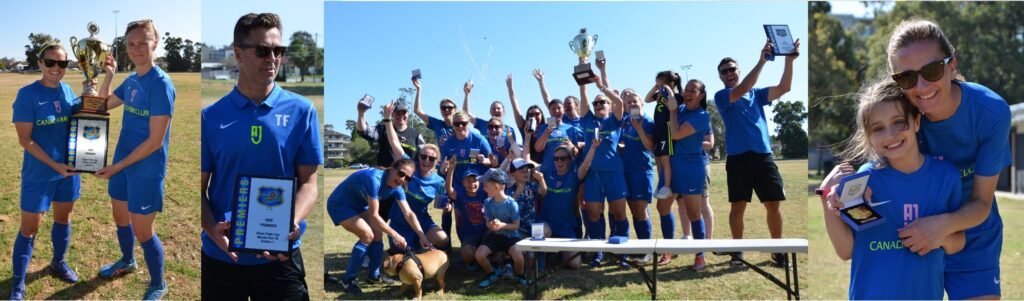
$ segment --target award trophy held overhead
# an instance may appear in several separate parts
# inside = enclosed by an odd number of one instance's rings
[[[591,83],[593,77],[596,75],[593,71],[590,64],[586,62],[593,50],[598,37],[597,35],[588,34],[586,28],[582,28],[577,36],[573,40],[569,42],[569,46],[574,53],[578,55],[578,57],[584,60],[584,62],[575,66],[573,75],[578,85],[583,85]]]
[[[66,163],[81,172],[93,173],[106,166],[108,143],[109,122],[106,102],[106,98],[98,97],[96,86],[98,76],[103,73],[103,66],[109,53],[109,46],[95,37],[99,30],[98,26],[90,21],[87,28],[90,33],[89,37],[80,40],[73,36],[70,38],[72,50],[85,77],[83,92],[81,97],[82,109],[70,118],[68,133],[68,150]]]

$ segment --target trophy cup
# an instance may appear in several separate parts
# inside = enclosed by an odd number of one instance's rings
[[[586,28],[582,28],[577,36],[573,40],[569,42],[569,46],[574,53],[580,58],[587,61],[594,48],[594,44],[595,44],[599,36],[588,34]],[[590,83],[595,75],[590,64],[585,62],[575,66],[573,75],[578,85],[584,85]]]
[[[81,172],[93,173],[105,167],[107,162],[109,122],[106,103],[106,98],[99,97],[96,89],[97,77],[103,73],[103,66],[109,53],[109,46],[95,37],[99,30],[98,26],[90,21],[87,28],[91,36],[80,40],[73,36],[70,39],[72,50],[85,77],[81,99],[82,106],[81,110],[69,119],[68,148],[66,163]]]

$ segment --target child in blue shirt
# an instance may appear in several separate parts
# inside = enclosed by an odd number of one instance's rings
[[[484,214],[487,221],[488,232],[484,235],[481,246],[477,249],[475,255],[477,262],[488,276],[477,285],[482,288],[492,286],[498,279],[498,273],[493,268],[488,257],[493,253],[506,253],[512,258],[515,277],[521,285],[529,284],[524,275],[524,256],[515,246],[520,237],[519,229],[521,220],[518,205],[516,201],[504,193],[509,176],[501,169],[491,168],[479,180],[488,196],[484,204]]]

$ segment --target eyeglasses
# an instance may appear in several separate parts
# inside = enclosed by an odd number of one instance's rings
[[[568,156],[555,156],[552,158],[556,161],[567,161],[571,158]]]
[[[528,118],[532,118],[540,115],[540,113],[536,113],[537,112],[533,113],[529,113],[527,116]]]
[[[419,158],[422,161],[426,161],[433,162],[437,160],[437,157],[435,156],[420,155]]]
[[[453,125],[456,127],[464,127],[468,125],[468,121],[462,121],[460,122],[453,122]]]
[[[953,56],[951,55],[945,58],[935,61],[924,66],[919,70],[908,70],[891,76],[894,81],[903,89],[910,89],[917,85],[918,74],[919,75],[929,82],[935,82],[942,78],[944,74],[944,66],[949,63]]]
[[[455,109],[455,106],[442,106],[439,108],[443,111],[450,111]]]
[[[272,53],[278,58],[283,56],[284,52],[285,54],[286,47],[282,46],[270,46],[254,44],[241,44],[237,46],[242,49],[248,49],[253,48],[257,57],[262,58],[266,58]]]
[[[719,70],[719,74],[722,75],[723,75],[734,72],[738,69],[735,67],[727,67],[729,68],[721,69]]]
[[[499,130],[503,127],[500,125],[489,125],[488,128],[492,130]]]
[[[45,66],[49,68],[54,66],[55,65],[62,69],[68,68],[67,67],[70,61],[68,60],[60,60],[46,59],[42,59],[42,62],[43,60]]]

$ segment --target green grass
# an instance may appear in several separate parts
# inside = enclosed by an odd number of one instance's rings
[[[72,240],[67,258],[68,262],[80,275],[80,283],[68,284],[48,275],[45,268],[52,256],[52,247],[49,235],[53,219],[47,214],[39,230],[26,283],[28,299],[139,299],[148,285],[149,278],[140,246],[136,242],[135,255],[141,271],[115,280],[104,280],[97,277],[98,269],[120,257],[107,189],[107,181],[83,173],[81,195],[72,214]],[[169,149],[170,154],[165,189],[164,211],[158,215],[155,227],[165,247],[165,278],[169,285],[168,299],[198,299],[200,281],[199,228],[179,225],[199,225],[199,207],[195,201],[199,188],[197,182],[200,155],[199,120],[200,77],[198,73],[171,73],[177,92]],[[11,288],[11,248],[20,223],[20,175],[23,148],[18,144],[16,132],[12,123],[2,122],[0,128],[0,171],[0,203],[0,245],[4,246],[0,262],[0,292],[6,297]],[[22,74],[0,73],[0,116],[11,116],[12,103],[18,90],[40,78],[39,74]],[[109,163],[121,129],[122,108],[111,110],[111,121]],[[81,91],[82,74],[69,71],[63,80],[77,92]],[[129,73],[121,73],[115,76],[114,85],[120,84]]]
[[[301,247],[309,292],[312,299],[324,299],[322,287],[323,279],[323,248],[324,234],[323,218],[326,214],[324,210],[313,210],[307,218],[307,230],[303,237],[303,242]],[[323,117],[323,83],[277,83],[283,88],[305,96],[313,102],[317,109],[322,124]],[[216,102],[232,91],[236,81],[211,80],[202,80],[202,106],[205,107]],[[323,186],[325,176],[324,169],[320,168],[318,179],[321,195],[323,195]],[[323,196],[319,202],[323,203]]]
[[[785,292],[753,271],[729,267],[728,257],[707,254],[707,270],[700,272],[690,270],[693,260],[692,256],[679,256],[668,267],[659,267],[659,297],[665,299],[757,299],[785,297]],[[638,272],[610,265],[595,269],[585,267],[575,271],[559,269],[541,283],[544,299],[649,299],[650,295]],[[806,237],[806,205],[803,201],[807,160],[778,161],[789,196],[797,195],[796,199],[784,202],[782,208],[785,222],[784,237],[799,238]],[[443,299],[520,299],[523,288],[508,281],[502,281],[488,289],[480,289],[475,286],[482,277],[482,272],[469,273],[460,268],[450,268],[448,275],[448,289]],[[356,238],[339,226],[332,226],[328,216],[324,216],[325,234],[326,269],[333,275],[340,276],[348,262],[350,250]],[[715,212],[714,237],[729,238],[726,180],[723,162],[714,162],[712,166],[711,204]],[[395,299],[398,286],[363,285],[364,295],[356,296],[343,293],[339,285],[331,284],[324,288],[329,299]],[[746,238],[769,238],[764,211],[756,199],[745,213]],[[325,181],[325,196],[329,194],[352,170],[328,169]],[[751,252],[745,256],[750,262],[768,270],[779,277],[784,277],[784,269],[768,267],[769,255]],[[428,286],[424,294],[424,299],[439,299],[434,281],[426,281]],[[656,211],[652,207],[653,237],[662,237]],[[801,271],[807,266],[808,256],[804,253],[798,257]],[[800,276],[800,291],[807,291],[807,273]],[[434,221],[440,224],[439,210],[431,210]],[[459,247],[458,236],[453,235],[453,246]],[[360,273],[360,279],[365,278],[365,270]],[[676,238],[681,235],[677,225]],[[635,234],[631,227],[631,234],[635,239]]]
[[[810,262],[804,270],[812,288],[805,297],[809,299],[844,299],[848,297],[850,262],[841,260],[836,256],[825,230],[822,214],[820,198],[813,196],[808,196],[807,204]],[[1001,274],[1000,279],[1003,299],[1018,299],[1024,296],[1024,270],[1019,269],[1024,265],[1024,235],[1019,229],[1024,228],[1024,200],[998,197],[999,212],[1004,223],[1003,240],[1004,240],[1001,259]]]

